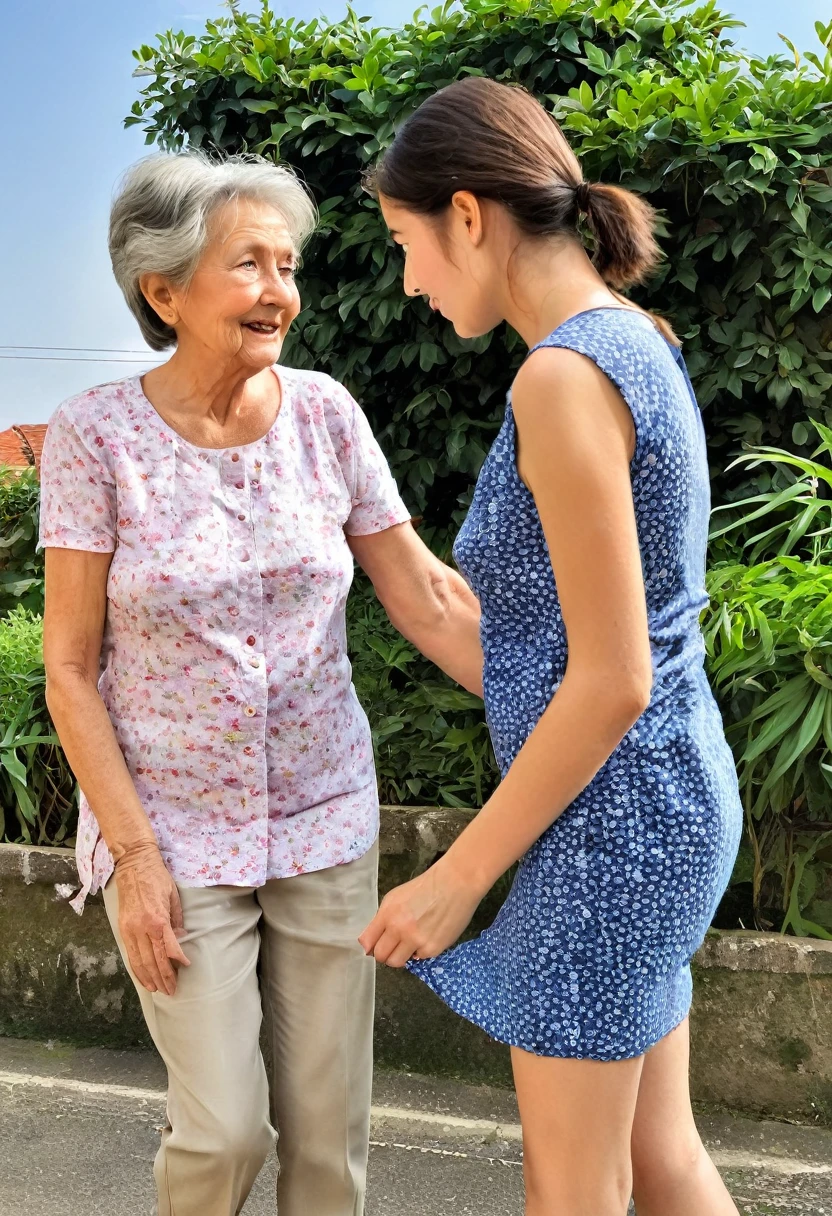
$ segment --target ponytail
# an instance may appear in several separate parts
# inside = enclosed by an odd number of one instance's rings
[[[643,281],[652,274],[660,260],[661,254],[655,238],[655,211],[648,203],[628,190],[616,186],[599,183],[581,183],[576,192],[576,204],[584,212],[595,242],[593,261],[599,273],[610,286],[617,289],[623,289]]]

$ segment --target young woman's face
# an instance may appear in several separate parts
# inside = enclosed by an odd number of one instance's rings
[[[482,243],[482,213],[471,195],[456,195],[446,216],[436,219],[419,215],[381,195],[379,199],[382,213],[393,238],[405,250],[404,289],[409,296],[424,295],[432,308],[451,322],[458,336],[469,339],[491,331],[503,320],[493,268]]]

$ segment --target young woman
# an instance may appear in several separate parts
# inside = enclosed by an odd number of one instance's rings
[[[638,1216],[736,1216],[736,1209],[702,1145],[692,1117],[688,1086],[688,1015],[691,997],[690,959],[701,942],[731,872],[742,818],[734,765],[705,675],[699,617],[703,607],[709,488],[703,427],[678,345],[669,328],[616,293],[647,276],[658,260],[651,208],[622,188],[587,182],[560,129],[525,91],[471,77],[432,96],[404,125],[370,180],[394,239],[406,248],[405,289],[426,296],[464,338],[480,335],[507,321],[531,351],[512,384],[505,419],[483,468],[454,554],[480,600],[487,718],[504,780],[482,811],[436,866],[389,894],[360,941],[388,966],[408,965],[452,1008],[510,1046],[524,1134],[527,1216],[623,1216],[634,1193]],[[518,858],[521,866],[506,904],[488,932],[449,951],[487,889]],[[592,261],[581,242],[581,216],[593,237]]]

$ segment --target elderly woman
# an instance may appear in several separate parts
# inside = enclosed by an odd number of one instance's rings
[[[416,536],[379,447],[350,393],[326,375],[274,366],[301,303],[295,276],[300,248],[314,227],[314,206],[290,171],[252,157],[218,162],[185,153],[148,158],[130,171],[111,213],[110,247],[115,276],[149,346],[176,349],[167,362],[145,374],[94,388],[62,404],[50,423],[43,459],[41,544],[46,550],[45,654],[49,708],[81,788],[76,909],[99,888],[149,1028],[169,1071],[168,1118],[155,1168],[161,1216],[228,1216],[239,1211],[274,1141],[259,1039],[262,997],[272,1026],[281,1216],[358,1216],[363,1209],[370,1102],[374,965],[356,939],[376,909],[378,803],[369,726],[352,687],[343,613],[356,558],[399,631],[472,691],[482,690],[477,603],[462,579],[435,559]]]

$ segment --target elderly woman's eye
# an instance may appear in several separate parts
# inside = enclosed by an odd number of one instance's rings
[[[248,267],[256,267],[256,262],[252,259],[248,259],[240,264],[241,268]]]

